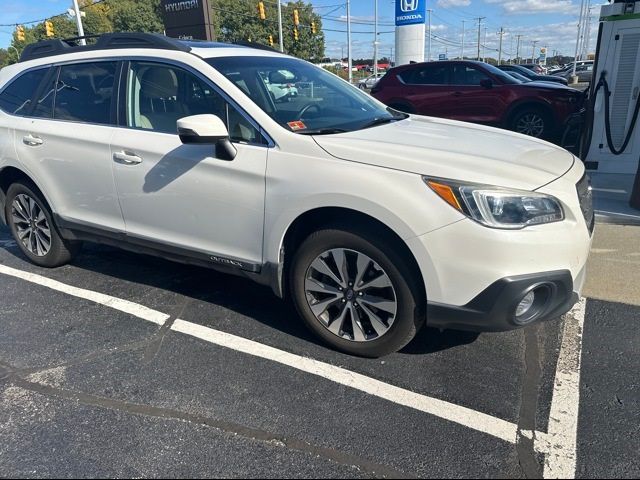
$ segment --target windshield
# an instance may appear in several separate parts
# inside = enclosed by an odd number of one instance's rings
[[[523,83],[528,83],[532,81],[532,80],[517,72],[513,71],[507,71],[508,74],[518,80]]]
[[[368,95],[350,86],[335,75],[323,69],[298,59],[285,57],[223,57],[207,59],[207,62],[224,75],[249,97],[252,101],[283,127],[291,131],[303,134],[319,134],[352,131],[406,118],[404,114],[385,108]]]
[[[484,66],[493,76],[498,78],[505,84],[520,84],[521,82],[503,71],[494,66],[489,64],[485,64]]]

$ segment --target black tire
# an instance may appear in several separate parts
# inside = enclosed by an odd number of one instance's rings
[[[359,356],[375,358],[398,351],[412,340],[424,323],[426,300],[417,273],[393,245],[376,234],[344,227],[321,229],[310,235],[299,247],[295,253],[289,271],[288,282],[292,298],[298,312],[310,330],[328,345],[343,352]],[[335,248],[349,249],[365,254],[382,268],[392,283],[396,298],[397,310],[394,322],[385,334],[373,340],[358,342],[340,337],[331,332],[316,318],[309,305],[305,290],[305,279],[310,265],[322,253]]]
[[[519,133],[542,139],[550,139],[555,133],[555,127],[551,115],[543,108],[535,106],[531,106],[529,107],[523,107],[519,109],[511,116],[511,120],[509,123],[509,129]],[[530,120],[536,124],[541,121],[542,127],[539,133],[528,133],[522,130],[523,124],[528,124]]]
[[[33,263],[41,267],[52,268],[58,267],[69,263],[79,250],[80,246],[80,242],[71,242],[62,238],[57,227],[54,223],[50,207],[35,187],[30,184],[24,183],[14,183],[9,188],[7,192],[5,208],[5,218],[15,240],[21,250],[28,259]],[[12,214],[12,208],[14,201],[18,195],[25,195],[33,199],[44,215],[48,224],[51,238],[50,247],[47,253],[42,256],[37,255],[31,252],[19,237],[17,231],[17,227]]]

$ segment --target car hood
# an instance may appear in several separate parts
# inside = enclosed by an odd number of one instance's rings
[[[581,93],[579,91],[570,87],[559,82],[550,81],[544,80],[537,80],[521,84],[521,85],[529,87],[535,87],[550,90],[558,90],[565,91],[577,94]]]
[[[574,156],[565,150],[541,140],[494,128],[437,118],[412,115],[404,120],[357,131],[332,135],[317,135],[313,137],[318,145],[331,155],[337,158],[436,177],[461,180],[475,183],[530,190],[534,190],[564,175],[573,166]]]

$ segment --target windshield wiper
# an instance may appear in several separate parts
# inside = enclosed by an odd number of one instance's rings
[[[336,128],[317,128],[319,129],[300,130],[294,133],[305,135],[321,135],[339,133],[345,133],[347,130]]]
[[[387,117],[378,117],[369,122],[360,128],[363,129],[370,128],[375,126],[393,122],[393,121],[397,121],[403,119],[402,117],[389,116]]]

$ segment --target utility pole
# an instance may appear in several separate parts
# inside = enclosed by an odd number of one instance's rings
[[[481,28],[482,20],[487,17],[479,17],[477,18],[478,22],[478,26],[477,47],[477,59],[479,62],[481,58],[480,54],[481,38]]]
[[[352,56],[351,33],[351,17],[350,0],[346,0],[347,14],[347,38],[348,46],[347,44],[348,62],[348,77],[349,83],[353,84],[352,60]]]
[[[378,49],[377,51],[378,43],[378,0],[374,0],[374,14],[375,18],[374,37],[374,79],[377,79],[378,71]]]
[[[536,45],[539,41],[537,39],[536,41],[532,41],[532,55],[531,59],[532,59],[531,63],[534,64],[535,62],[535,53]]]
[[[584,44],[584,54],[585,58],[588,57],[590,46],[591,27],[592,19],[591,11],[593,7],[591,5],[591,0],[588,0],[587,19],[586,32]]]
[[[78,31],[78,35],[79,37],[84,37],[84,31],[82,23],[81,12],[77,0],[73,0],[73,5],[74,7],[77,26]],[[86,42],[84,38],[80,39],[80,45],[86,45]]]
[[[431,24],[432,26],[431,19],[432,9],[428,9],[428,56],[428,60],[426,60],[430,62],[432,60],[431,55]]]
[[[582,33],[582,25],[583,21],[585,4],[585,0],[582,0],[579,20],[578,27],[578,32],[577,36],[575,53],[573,66],[572,77],[576,77],[576,71],[579,51],[581,35]]]
[[[519,62],[520,62],[520,51],[521,39],[523,36],[522,34],[518,34],[517,36],[516,34],[517,40],[517,44],[516,59],[516,63]]]
[[[483,44],[482,48],[483,52],[482,58],[483,56],[483,62],[486,62],[486,51],[487,37],[488,27],[485,26],[484,31],[484,37]]]
[[[463,60],[464,60],[464,56],[465,38],[465,25],[466,21],[464,20],[462,20],[462,38],[461,55],[460,59]]]
[[[504,29],[505,28],[501,27],[499,33],[499,46],[498,61],[498,65],[501,65],[502,61],[502,51],[503,41]]]
[[[283,27],[282,16],[282,12],[281,1],[277,0],[278,8],[278,12],[279,34],[279,44],[280,50],[283,54],[284,52]]]

